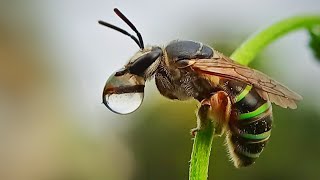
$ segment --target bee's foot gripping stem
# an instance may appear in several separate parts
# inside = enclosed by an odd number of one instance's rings
[[[192,128],[190,131],[191,136],[194,137],[196,136],[196,134],[199,130],[197,127],[196,128]]]
[[[208,119],[208,114],[210,110],[210,105],[203,103],[201,103],[201,105],[198,110],[197,113],[197,127],[192,129],[191,130],[190,132],[193,137],[195,137],[196,133],[204,127],[207,123],[212,123],[209,121],[211,121],[209,117]]]

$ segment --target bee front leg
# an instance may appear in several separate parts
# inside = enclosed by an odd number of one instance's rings
[[[215,122],[215,134],[219,136],[221,136],[224,132],[228,123],[230,117],[231,109],[231,101],[227,93],[223,91],[218,91],[208,99],[203,100],[199,109],[198,108],[197,117],[197,127],[191,130],[191,134],[194,136],[195,135],[197,131],[201,130],[202,126],[211,121]]]

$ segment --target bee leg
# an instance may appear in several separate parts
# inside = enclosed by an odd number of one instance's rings
[[[196,114],[197,114],[197,127],[192,129],[191,128],[191,132],[190,130],[192,136],[194,137],[198,131],[202,129],[203,126],[207,123],[211,121],[208,117],[208,116],[210,109],[209,101],[208,100],[204,100],[207,102],[202,101],[201,104],[201,105],[198,110]]]
[[[200,130],[204,124],[204,123],[208,123],[210,121],[214,121],[215,125],[215,134],[219,136],[221,136],[224,132],[228,123],[230,115],[231,109],[231,101],[227,93],[223,91],[218,91],[208,99],[203,100],[199,109],[197,113],[197,127],[192,129],[191,132],[192,135],[195,136],[196,132]]]
[[[210,115],[209,115],[215,123],[215,134],[219,136],[221,136],[224,132],[228,123],[230,117],[231,109],[231,101],[227,93],[223,91],[219,91],[212,96],[211,95],[210,102]]]

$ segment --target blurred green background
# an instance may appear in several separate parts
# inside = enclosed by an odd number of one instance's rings
[[[162,97],[157,91],[153,80],[147,85],[144,104],[135,113],[124,116],[116,115],[106,109],[101,102],[101,95],[104,84],[109,75],[122,66],[138,49],[132,40],[118,33],[98,25],[97,20],[102,19],[129,30],[113,13],[112,9],[117,6],[133,21],[141,32],[147,44],[166,44],[174,39],[190,39],[203,42],[228,55],[247,37],[254,32],[276,21],[298,14],[312,14],[320,12],[320,2],[315,0],[295,1],[230,1],[171,1],[167,0],[157,1],[79,1],[1,0],[0,6],[0,180],[100,180],[187,179],[192,142],[189,130],[196,126],[195,114],[196,103],[170,101]],[[209,179],[320,179],[319,171],[320,163],[320,111],[320,84],[320,66],[308,48],[308,33],[301,31],[289,35],[271,45],[250,65],[268,74],[293,89],[304,97],[297,110],[282,109],[274,106],[274,124],[271,140],[261,156],[252,167],[241,169],[235,169],[226,154],[223,137],[214,139],[213,148],[209,170]]]

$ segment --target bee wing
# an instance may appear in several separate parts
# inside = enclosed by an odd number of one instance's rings
[[[265,74],[261,72],[239,64],[233,61],[229,58],[221,55],[220,58],[214,59],[202,59],[192,60],[188,61],[189,66],[195,71],[200,72],[205,76],[211,75],[221,77],[228,79],[237,80],[254,86],[259,94],[263,99],[268,100],[284,108],[288,107],[293,109],[297,108],[296,102],[302,100],[301,96],[280,83],[272,79]]]

